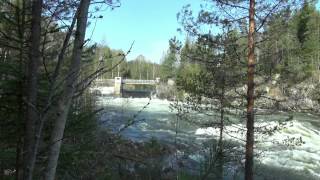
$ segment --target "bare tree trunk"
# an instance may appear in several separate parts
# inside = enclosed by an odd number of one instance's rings
[[[154,64],[153,62],[153,66],[152,70],[153,68],[152,73],[152,77],[154,81],[155,79],[155,69]]]
[[[225,75],[223,75],[221,84],[222,88],[221,86],[220,106],[221,104],[220,113],[220,131],[218,145],[218,151],[215,153],[218,153],[217,156],[216,177],[217,179],[222,180],[223,178],[223,173],[224,157],[223,148],[224,150],[223,144],[223,140],[224,122],[224,117],[225,99]]]
[[[64,58],[65,53],[74,28],[75,23],[78,10],[75,14],[71,24],[67,33],[61,50],[58,57],[58,61],[53,74],[51,78],[51,83],[49,89],[49,94],[47,100],[46,106],[41,114],[41,118],[39,120],[38,125],[35,130],[35,139],[33,152],[32,156],[36,161],[39,146],[41,137],[42,135],[43,128],[45,123],[49,117],[49,110],[52,110],[50,109],[49,109],[52,103],[52,99],[55,93],[55,89],[57,79],[59,75],[59,73],[61,69]]]
[[[254,134],[254,74],[255,66],[254,47],[255,41],[254,43],[255,22],[254,18],[255,12],[255,0],[250,0],[249,17],[249,24],[248,45],[248,72],[247,77],[248,75],[247,90],[247,133],[246,138],[245,167],[245,180],[252,180],[253,178],[253,156]]]
[[[69,110],[75,90],[75,86],[77,81],[80,70],[81,55],[84,43],[86,27],[87,23],[88,11],[90,3],[90,0],[81,0],[79,7],[79,13],[77,19],[77,25],[74,43],[74,46],[72,55],[71,64],[69,68],[69,73],[70,73],[67,77],[63,93],[61,100],[59,100],[56,114],[58,118],[55,120],[53,130],[51,135],[50,144],[49,154],[47,167],[45,173],[45,180],[54,180],[60,152],[64,131],[67,118]]]
[[[32,3],[32,14],[31,31],[30,42],[29,59],[27,77],[27,112],[25,126],[25,139],[24,146],[23,175],[25,180],[31,180],[33,176],[33,172],[35,164],[35,158],[32,157],[34,147],[35,137],[35,130],[36,122],[38,119],[37,104],[38,72],[40,61],[40,51],[41,29],[41,24],[42,0],[33,0]]]
[[[19,92],[17,96],[18,101],[19,123],[21,120],[21,124],[18,128],[18,136],[16,148],[16,172],[15,174],[16,180],[22,180],[23,178],[23,127],[23,122],[25,113],[24,108],[23,102],[24,86],[24,78],[21,78],[18,83],[17,85]],[[18,28],[18,36],[21,42],[20,41],[19,60],[19,70],[20,72],[24,72],[24,64],[23,64],[25,52],[24,53],[25,44],[24,46],[25,36],[25,24],[26,18],[25,14],[26,10],[26,1],[22,1],[21,4],[21,10],[17,9],[19,16],[17,18],[18,22],[20,22]]]

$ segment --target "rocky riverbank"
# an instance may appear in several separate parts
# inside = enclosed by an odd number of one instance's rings
[[[320,113],[320,83],[307,80],[298,84],[292,85],[285,84],[283,83],[281,84],[274,80],[267,83],[257,81],[256,84],[263,84],[256,87],[256,92],[255,107],[262,109],[272,109],[280,111],[309,112]],[[157,98],[162,99],[166,99],[172,101],[176,99],[185,100],[188,94],[177,89],[176,85],[161,84],[157,86],[156,93]],[[237,93],[233,89],[227,92],[228,95],[232,94],[234,95],[239,94],[244,97],[242,101],[238,99],[233,101],[231,105],[238,106],[245,106],[246,86],[236,88]]]
[[[320,113],[320,97],[319,84],[314,84],[308,81],[291,86],[285,85],[280,86],[274,85],[264,86],[265,92],[261,97],[256,99],[257,106],[266,109],[275,109],[283,111],[307,112]]]

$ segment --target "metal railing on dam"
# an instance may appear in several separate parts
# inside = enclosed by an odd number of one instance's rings
[[[158,83],[158,81],[156,80],[148,80],[132,79],[122,79],[121,82],[123,84],[135,84],[139,85],[137,84],[146,85],[154,85]],[[99,79],[95,80],[94,84],[97,86],[113,86],[114,82],[115,84],[115,79]]]
[[[131,79],[123,79],[122,82],[124,84],[155,84],[157,83],[156,80],[145,80]]]

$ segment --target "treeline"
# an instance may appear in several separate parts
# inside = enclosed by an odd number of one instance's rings
[[[135,59],[129,60],[127,58],[123,59],[121,55],[124,54],[123,50],[115,50],[105,45],[97,45],[94,50],[94,56],[91,57],[97,66],[101,66],[116,67],[108,72],[103,73],[103,74],[97,78],[108,79],[112,79],[118,76],[125,78],[134,79],[144,79],[149,80],[154,79],[160,77],[162,82],[166,82],[170,78],[175,78],[177,74],[178,62],[177,58],[177,54],[178,50],[174,50],[175,46],[174,41],[170,40],[169,43],[169,48],[160,60],[160,64],[154,62],[154,60],[149,60],[142,55],[137,56]]]
[[[96,63],[100,66],[106,66],[111,67],[115,66],[116,67],[98,77],[100,78],[107,79],[112,79],[118,76],[125,78],[134,79],[144,79],[149,80],[154,79],[160,76],[160,65],[151,61],[146,59],[143,55],[139,55],[139,56],[132,60],[122,59],[121,54],[125,53],[121,50],[113,50],[106,46],[100,45],[95,48],[95,55],[92,57]]]
[[[309,78],[314,78],[315,81],[319,81],[320,49],[320,25],[320,14],[316,7],[314,2],[305,1],[301,7],[293,11],[288,8],[284,9],[279,12],[270,15],[269,20],[264,23],[262,30],[255,34],[256,39],[255,54],[257,60],[256,67],[257,75],[270,78],[278,74],[282,82],[295,84],[303,81]],[[199,21],[193,28],[186,20],[186,17],[180,18],[182,26],[189,36],[183,44],[175,39],[170,40],[170,49],[161,65],[168,76],[178,80],[189,81],[184,78],[192,78],[192,76],[200,73],[200,71],[206,69],[206,61],[214,63],[214,58],[221,58],[224,54],[228,56],[230,61],[238,61],[239,65],[233,65],[228,72],[239,70],[239,67],[246,68],[246,60],[247,36],[248,30],[243,21],[236,27],[226,20],[225,24],[222,24],[223,28],[223,32],[201,34],[193,32],[196,25],[201,26],[205,24],[210,24],[208,19],[204,22]],[[203,10],[200,19],[211,18],[209,12]],[[223,48],[224,44],[228,48]]]

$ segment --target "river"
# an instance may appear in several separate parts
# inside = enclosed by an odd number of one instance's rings
[[[255,151],[257,155],[255,161],[256,167],[255,171],[256,179],[282,179],[286,180],[303,179],[320,179],[320,120],[315,116],[308,114],[295,113],[290,115],[286,113],[279,113],[271,115],[256,116],[256,127],[273,129],[280,126],[278,121],[282,122],[280,128],[271,133],[256,133],[256,144]],[[157,99],[141,98],[116,98],[100,96],[97,103],[105,109],[104,113],[100,115],[100,120],[104,127],[116,132],[120,131],[124,137],[132,140],[142,142],[155,138],[160,142],[175,146],[175,142],[186,148],[188,152],[189,166],[200,166],[204,156],[200,153],[207,142],[218,137],[218,129],[210,127],[206,128],[202,128],[197,125],[182,120],[178,120],[179,128],[176,129],[177,118],[176,114],[170,107],[170,101]],[[245,139],[245,127],[244,122],[226,126],[224,137],[226,142],[231,142],[234,152],[244,152],[244,143],[241,139]],[[238,155],[239,162],[226,163],[224,169],[224,175],[225,179],[242,179],[243,175],[243,165],[244,161],[243,154]],[[208,117],[199,114],[191,117],[204,120]],[[128,123],[133,125],[125,127]],[[242,130],[235,130],[235,128]]]

